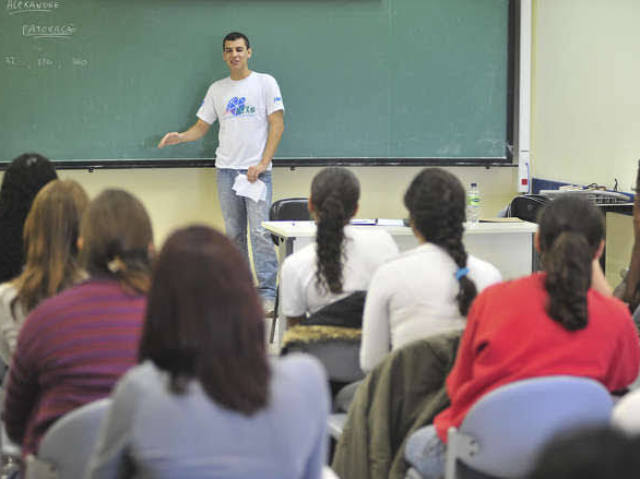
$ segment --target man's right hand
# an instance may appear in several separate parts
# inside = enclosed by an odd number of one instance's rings
[[[180,132],[168,132],[162,139],[158,144],[158,148],[162,148],[169,145],[173,145],[178,144],[184,142]]]

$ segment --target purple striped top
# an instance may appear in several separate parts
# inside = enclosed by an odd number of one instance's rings
[[[19,334],[16,352],[9,373],[4,415],[7,432],[12,440],[21,444],[23,455],[35,452],[44,433],[61,416],[80,406],[109,395],[115,383],[132,366],[137,363],[137,354],[146,303],[145,295],[126,293],[117,281],[92,278],[41,303],[27,318]]]

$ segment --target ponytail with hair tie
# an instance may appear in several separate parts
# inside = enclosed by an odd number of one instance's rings
[[[117,256],[112,260],[107,263],[107,267],[111,273],[116,274],[126,271],[127,267],[126,263],[118,256]]]
[[[142,203],[132,195],[124,190],[108,189],[103,192],[92,201],[83,216],[79,234],[84,240],[80,256],[81,262],[90,276],[111,276],[120,283],[125,290],[141,294],[147,293],[150,284],[151,262],[149,249],[153,242],[153,235],[150,219]]]
[[[464,229],[466,198],[465,190],[459,180],[452,174],[440,168],[425,168],[413,180],[404,196],[404,203],[409,212],[412,223],[414,227],[424,239],[444,250],[455,263],[457,269],[454,274],[459,290],[455,298],[461,315],[465,317],[477,293],[477,289],[474,282],[468,277],[469,270],[467,266],[468,255],[462,240]]]
[[[464,277],[468,275],[469,271],[470,270],[466,267],[461,267],[463,268],[458,268],[458,269],[455,274],[455,277],[457,281],[459,281]]]

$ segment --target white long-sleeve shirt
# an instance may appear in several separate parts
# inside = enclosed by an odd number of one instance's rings
[[[466,320],[459,312],[458,304],[455,298],[459,290],[459,284],[455,277],[458,266],[444,249],[432,244],[426,243],[406,252],[383,265],[376,271],[369,288],[366,301],[363,320],[362,343],[360,351],[360,365],[363,370],[368,371],[374,368],[390,350],[395,350],[415,340],[441,333],[464,328]],[[501,274],[494,266],[487,262],[469,255],[467,262],[469,277],[475,284],[478,292],[491,284],[501,281]]]

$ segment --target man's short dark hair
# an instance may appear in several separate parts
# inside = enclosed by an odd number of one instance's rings
[[[226,41],[234,41],[238,39],[244,39],[245,44],[247,49],[251,48],[250,47],[250,43],[248,38],[245,34],[238,32],[233,32],[229,33],[224,37],[222,46],[224,51]]]

